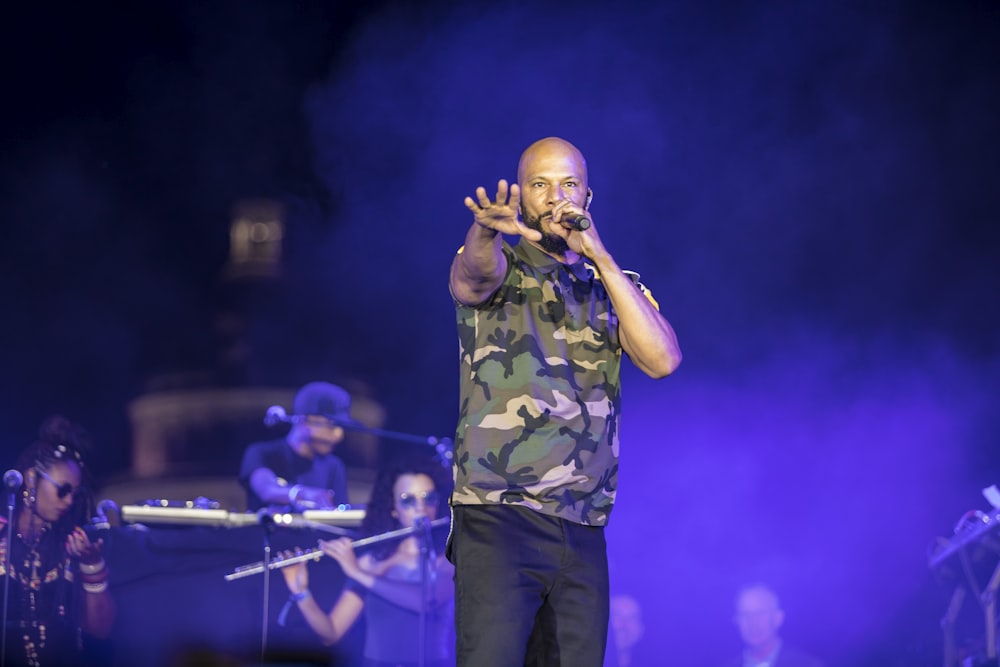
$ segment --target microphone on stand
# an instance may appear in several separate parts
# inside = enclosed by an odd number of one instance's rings
[[[264,507],[256,511],[256,516],[259,524],[269,530],[274,528],[275,524],[275,515],[281,514],[272,508]]]
[[[282,406],[276,405],[268,407],[263,421],[266,426],[273,426],[282,422],[286,423],[292,421],[292,418],[288,416],[286,411]]]
[[[447,469],[451,468],[453,460],[453,441],[449,438],[439,438],[432,436],[427,438],[427,443],[435,448],[437,458],[441,465]]]
[[[8,492],[8,509],[11,510],[14,508],[17,490],[23,485],[23,476],[21,472],[15,469],[12,469],[5,472],[3,477],[4,485]]]
[[[422,537],[430,543],[432,527],[432,520],[428,517],[424,516],[416,519],[415,524],[422,534]]]
[[[4,473],[3,479],[5,487],[10,490],[17,490],[23,483],[23,476],[21,472],[15,469],[11,469]]]

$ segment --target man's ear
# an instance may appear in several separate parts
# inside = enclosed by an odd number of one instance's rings
[[[593,191],[588,188],[588,189],[584,205],[584,210],[588,210],[592,200],[593,196]]]

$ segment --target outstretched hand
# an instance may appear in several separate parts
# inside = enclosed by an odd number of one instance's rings
[[[484,187],[476,187],[476,199],[467,196],[464,201],[466,206],[474,215],[475,222],[485,228],[512,235],[520,235],[534,241],[539,241],[542,237],[541,233],[524,225],[519,217],[520,197],[520,188],[516,183],[508,187],[508,182],[504,179],[498,180],[496,200],[490,200]]]

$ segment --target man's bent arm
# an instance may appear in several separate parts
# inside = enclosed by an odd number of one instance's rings
[[[619,321],[619,335],[623,348],[634,364],[650,377],[661,378],[671,374],[680,364],[682,356],[674,329],[653,304],[620,268],[609,253],[605,252],[592,259],[608,292]]]

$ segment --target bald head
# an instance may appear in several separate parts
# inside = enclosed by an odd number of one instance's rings
[[[521,155],[518,166],[518,181],[523,188],[527,175],[542,162],[555,160],[562,161],[574,166],[574,171],[583,178],[586,187],[587,171],[586,161],[581,151],[571,143],[559,137],[548,137],[539,140],[530,145]]]
[[[770,610],[776,610],[780,609],[780,603],[776,593],[769,587],[763,584],[754,584],[745,587],[740,590],[737,596],[737,608],[744,604],[750,604],[757,608],[766,608]]]
[[[735,621],[745,644],[751,651],[760,655],[766,655],[778,641],[779,631],[785,617],[777,596],[768,586],[756,584],[742,588],[736,599]]]

